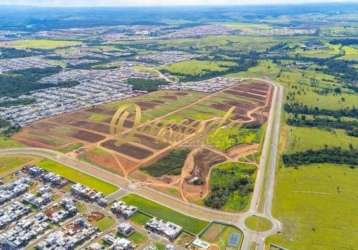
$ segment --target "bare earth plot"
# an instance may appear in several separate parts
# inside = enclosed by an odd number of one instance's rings
[[[233,86],[214,93],[205,93],[190,91],[158,91],[136,97],[46,119],[34,123],[15,135],[14,139],[28,146],[46,148],[61,151],[72,149],[67,155],[87,161],[116,174],[139,181],[143,184],[179,197],[185,201],[200,202],[210,191],[209,185],[211,169],[217,164],[228,160],[235,161],[244,156],[257,153],[258,149],[257,145],[243,145],[244,149],[232,149],[225,151],[218,150],[207,144],[207,136],[209,132],[214,130],[221,126],[232,124],[239,126],[246,125],[256,125],[260,126],[266,122],[271,104],[272,93],[273,87],[265,82],[254,80],[240,81]],[[149,167],[160,160],[174,150],[183,147],[192,151],[186,160],[180,175],[170,175],[155,177],[143,172],[140,168]],[[114,134],[111,128],[112,117],[123,105],[127,107],[118,120],[124,125]],[[136,113],[139,106],[140,112],[140,121],[138,125]]]

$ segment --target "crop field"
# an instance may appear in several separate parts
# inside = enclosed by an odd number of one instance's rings
[[[130,194],[122,199],[125,203],[138,207],[140,211],[144,213],[164,220],[168,220],[179,225],[183,227],[184,230],[188,232],[193,234],[197,234],[203,230],[207,226],[208,222],[193,218],[175,211],[154,202],[133,194]]]
[[[292,250],[310,249],[314,250],[323,249],[355,249],[358,244],[358,233],[354,225],[358,225],[358,217],[355,212],[358,208],[358,195],[356,187],[356,183],[358,183],[358,174],[357,169],[353,169],[346,166],[342,166],[327,164],[315,164],[317,165],[302,166],[297,169],[281,167],[278,172],[277,179],[276,188],[273,205],[273,215],[283,223],[283,230],[281,234],[270,237],[266,242],[273,243]]]
[[[36,39],[32,40],[21,40],[13,41],[9,43],[7,43],[7,46],[16,48],[21,49],[52,49],[68,47],[81,45],[81,42],[76,41],[56,40]]]
[[[46,170],[52,172],[61,176],[71,181],[76,182],[77,182],[104,194],[107,195],[114,192],[119,189],[117,187],[113,185],[103,181],[95,177],[85,174],[74,169],[52,161],[48,160],[43,160],[38,163],[37,166]]]

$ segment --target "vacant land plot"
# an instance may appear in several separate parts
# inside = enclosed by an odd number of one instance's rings
[[[148,157],[153,154],[152,152],[143,148],[135,146],[135,145],[128,143],[120,144],[115,140],[110,140],[105,142],[101,145],[104,147],[115,151],[124,155],[127,155],[135,159],[139,159],[138,160],[147,158]]]
[[[203,149],[201,150],[195,154],[194,159],[194,165],[189,177],[186,177],[191,180],[194,178],[196,178],[198,182],[202,184],[206,183],[209,172],[212,167],[217,164],[225,161],[226,159],[225,157],[211,150],[207,149]]]
[[[97,142],[104,139],[105,137],[98,134],[97,134],[83,130],[80,130],[76,132],[72,135],[75,138],[83,141],[92,143]]]
[[[358,217],[356,212],[358,208],[358,192],[356,188],[358,181],[358,173],[357,169],[329,164],[316,164],[309,167],[302,166],[297,169],[289,168],[280,168],[278,172],[273,205],[273,215],[281,221],[283,225],[283,231],[278,235],[269,238],[267,242],[276,244],[292,250],[308,249],[313,250],[340,249],[355,249],[358,244],[358,232],[353,225],[358,225]]]
[[[259,143],[263,133],[263,129],[255,129],[241,128],[238,126],[229,127],[221,128],[217,130],[211,132],[208,137],[208,143],[218,149],[224,151],[229,149],[236,145],[241,144],[246,144]]]
[[[358,146],[358,138],[356,137],[349,136],[342,130],[328,130],[316,128],[296,127],[292,127],[288,126],[288,152],[292,153],[295,152],[299,152],[311,149],[321,149],[327,146],[331,147],[334,146],[341,147],[347,150],[351,144],[354,148]]]
[[[128,204],[136,206],[144,213],[175,223],[183,227],[185,231],[195,234],[197,234],[205,228],[208,222],[193,218],[175,211],[152,201],[133,194],[131,194],[121,199]]]
[[[61,176],[73,182],[80,183],[99,192],[101,192],[106,195],[107,195],[119,189],[117,187],[111,184],[101,180],[95,177],[85,174],[74,169],[55,162],[53,161],[48,160],[44,160],[36,164],[40,167],[48,171],[52,172]]]
[[[10,138],[3,136],[0,135],[0,148],[4,148],[17,147],[21,147],[22,145],[22,144]]]
[[[75,41],[55,40],[38,39],[35,39],[31,40],[19,40],[8,43],[8,46],[21,49],[51,49],[75,46],[81,45],[81,42]]]
[[[129,171],[135,167],[136,163],[133,162],[126,158],[122,157],[117,154],[112,154],[108,152],[103,149],[96,147],[92,148],[90,148],[82,151],[79,155],[78,158],[85,161],[106,169],[116,174],[123,175],[125,174],[124,171]],[[119,166],[117,161],[119,161],[120,162],[123,169]]]
[[[165,175],[179,175],[189,152],[189,150],[185,149],[180,149],[170,152],[168,155],[149,166],[145,167],[140,168],[151,176],[158,177]]]
[[[167,66],[162,70],[170,72],[172,74],[180,76],[202,76],[207,74],[211,72],[220,72],[225,71],[230,67],[234,66],[236,64],[232,62],[210,61],[188,60],[190,61],[184,61],[173,64]]]
[[[5,157],[0,157],[0,176],[2,176],[23,165],[36,159],[32,157],[18,156],[7,156]]]
[[[210,192],[209,196],[205,200],[205,205],[214,208],[219,209],[221,208],[225,210],[232,211],[238,211],[242,210],[246,208],[249,202],[250,196],[253,188],[255,177],[256,166],[249,164],[229,162],[225,162],[216,166],[211,172],[210,185]]]

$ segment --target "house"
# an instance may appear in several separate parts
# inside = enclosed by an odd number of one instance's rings
[[[182,231],[182,227],[171,222],[167,222],[156,218],[155,217],[151,219],[146,223],[145,228],[150,231],[157,234],[162,235],[170,240],[175,240],[179,235]]]
[[[119,234],[123,235],[123,236],[127,237],[134,233],[135,231],[135,230],[131,224],[127,223],[120,223],[117,228]]]
[[[111,208],[111,211],[115,214],[119,216],[123,216],[126,220],[127,219],[132,216],[132,215],[138,211],[138,208],[133,206],[128,205],[122,201],[114,202]]]

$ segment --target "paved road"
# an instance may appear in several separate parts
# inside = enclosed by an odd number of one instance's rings
[[[276,86],[276,90],[273,96],[273,104],[271,108],[262,153],[256,179],[255,186],[249,210],[244,218],[239,222],[240,228],[245,228],[246,233],[244,239],[242,247],[243,250],[252,249],[252,245],[256,250],[264,250],[264,242],[267,237],[276,233],[281,229],[281,225],[279,221],[273,217],[271,212],[272,206],[272,201],[274,192],[275,176],[277,161],[278,144],[279,140],[280,124],[282,104],[283,94],[283,86],[268,81]],[[264,217],[268,219],[272,222],[273,226],[271,230],[261,233],[259,233],[252,231],[245,226],[245,219],[253,215]]]
[[[10,149],[4,149],[0,150],[0,155],[31,155],[46,158],[71,167],[79,171],[96,177],[105,181],[114,184],[121,189],[108,197],[110,198],[123,196],[125,192],[130,193],[135,193],[149,199],[155,200],[159,203],[197,218],[210,221],[213,220],[232,224],[240,218],[240,214],[224,212],[203,207],[193,204],[184,202],[174,197],[142,185],[139,183],[132,182],[118,175],[117,175],[93,165],[70,157],[58,152],[46,149],[38,148],[14,148]]]
[[[269,81],[265,81],[275,85],[271,110],[268,121],[268,125],[261,159],[251,203],[250,209],[244,213],[230,213],[211,209],[188,203],[166,194],[134,182],[108,171],[91,164],[70,157],[59,152],[40,148],[20,148],[4,149],[0,150],[0,155],[32,155],[50,159],[60,163],[118,186],[121,190],[112,194],[109,198],[113,200],[131,192],[155,201],[161,204],[191,216],[204,220],[222,222],[238,226],[244,232],[244,240],[242,249],[247,250],[251,249],[252,242],[257,245],[257,249],[264,250],[264,241],[267,236],[274,234],[280,229],[280,223],[272,217],[271,213],[272,201],[275,178],[275,173],[277,153],[277,146],[279,137],[280,119],[283,91],[282,87]],[[271,230],[263,233],[259,233],[252,231],[246,227],[244,222],[247,217],[252,215],[257,215],[265,217],[271,220],[274,226]],[[262,212],[260,212],[260,200],[264,201]]]

